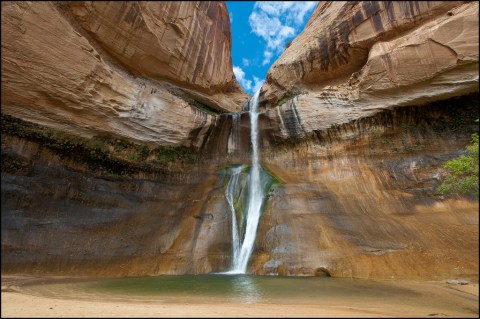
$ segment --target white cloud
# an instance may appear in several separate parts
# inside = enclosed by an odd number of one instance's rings
[[[252,87],[252,81],[245,78],[245,74],[243,70],[239,67],[235,66],[233,66],[233,71],[237,80],[243,88],[246,91],[250,91]]]
[[[246,92],[247,92],[251,94],[255,93],[263,84],[265,82],[259,78],[255,76],[253,76],[253,86],[252,84],[252,80],[248,80],[245,76],[245,72],[241,68],[237,66],[233,66],[233,71],[237,80]]]
[[[233,22],[233,13],[231,11],[229,12],[230,24],[234,23]]]
[[[264,59],[262,63],[262,65],[265,65],[269,63],[271,59],[272,55],[272,52],[271,52],[267,50],[265,51],[264,52]]]
[[[263,85],[264,81],[255,76],[253,76],[253,78],[254,84],[252,89],[253,93],[255,92]]]
[[[249,66],[250,63],[248,59],[244,58],[242,58],[242,63],[244,67]]]
[[[269,63],[274,55],[279,54],[283,51],[288,40],[294,37],[301,31],[300,27],[309,16],[317,4],[317,1],[288,1],[282,2],[266,1],[257,1],[252,12],[249,17],[249,22],[252,32],[266,41],[266,47],[264,51],[264,59],[262,63],[264,65]]]

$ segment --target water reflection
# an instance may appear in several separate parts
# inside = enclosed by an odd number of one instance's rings
[[[231,284],[233,295],[232,301],[238,301],[244,303],[256,303],[260,301],[263,296],[262,290],[256,281],[255,278],[247,275],[237,275],[232,277]]]
[[[259,276],[227,273],[221,274],[167,276],[105,279],[86,282],[86,290],[123,296],[133,297],[148,296],[161,299],[166,302],[207,302],[215,303],[220,302],[245,303],[249,304],[278,302],[280,299],[282,304],[296,303],[298,304],[309,303],[313,300],[321,300],[326,301],[341,296],[342,302],[350,299],[353,300],[366,302],[387,296],[392,298],[405,297],[413,298],[419,295],[407,289],[371,281],[348,279],[335,279],[319,277],[293,277]]]
[[[420,317],[425,317],[429,314],[444,313],[454,317],[466,317],[453,315],[452,310],[465,314],[465,309],[469,309],[468,317],[478,317],[478,297],[461,295],[458,291],[438,283],[420,282],[383,282],[353,279],[347,279],[316,277],[294,277],[256,276],[239,274],[221,275],[207,275],[191,275],[102,279],[89,279],[55,278],[28,282],[22,285],[21,290],[33,294],[59,298],[84,298],[111,301],[139,301],[182,304],[194,304],[198,303],[215,305],[221,303],[244,304],[253,304],[312,305],[343,308],[347,305],[357,308],[368,308],[364,315],[369,313],[373,308],[382,309],[388,308],[397,309],[400,304],[410,309],[425,309]]]

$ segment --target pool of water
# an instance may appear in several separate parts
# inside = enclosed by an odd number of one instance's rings
[[[108,279],[64,278],[45,278],[22,284],[21,289],[25,293],[49,297],[67,299],[101,300],[126,302],[137,301],[150,303],[213,304],[223,303],[228,304],[257,304],[310,305],[334,307],[349,307],[381,309],[424,309],[425,313],[446,313],[478,314],[478,296],[469,295],[452,289],[448,285],[436,282],[380,281],[323,277],[293,277],[214,274],[191,275],[136,277]]]
[[[289,277],[267,276],[210,274],[206,275],[190,275],[143,277],[85,280],[59,280],[55,282],[44,282],[40,285],[32,285],[31,289],[42,289],[46,292],[50,291],[65,292],[72,291],[78,296],[78,292],[109,296],[152,300],[159,299],[165,302],[221,302],[246,303],[272,303],[295,304],[310,303],[314,300],[335,302],[340,296],[342,300],[352,299],[356,302],[366,302],[383,298],[396,299],[394,298],[411,299],[421,297],[421,293],[410,289],[379,282],[363,280],[330,278],[326,277]]]

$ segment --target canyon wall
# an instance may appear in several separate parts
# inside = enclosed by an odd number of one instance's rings
[[[435,192],[446,174],[442,164],[463,153],[471,134],[478,131],[478,35],[478,2],[320,2],[305,28],[287,47],[282,55],[271,67],[259,96],[264,112],[259,116],[263,165],[284,181],[272,193],[258,231],[255,254],[252,259],[250,271],[260,274],[351,276],[365,278],[442,278],[450,276],[478,276],[478,198],[443,197]],[[248,162],[248,157],[244,155],[250,148],[247,134],[249,119],[247,112],[232,116],[226,113],[216,123],[214,139],[210,138],[206,146],[211,153],[225,154],[231,163]]]
[[[210,231],[213,213],[206,199],[219,196],[216,168],[198,162],[198,150],[209,136],[210,128],[220,113],[239,111],[248,97],[237,83],[232,70],[230,21],[225,2],[82,2],[2,2],[2,272],[25,272],[108,275],[208,272],[213,268],[208,264],[225,265],[229,257],[227,243],[211,247],[212,242],[225,240],[226,226]]]
[[[109,276],[128,276],[216,272],[227,270],[231,264],[231,216],[225,196],[229,165],[250,163],[250,113],[238,112],[248,96],[240,90],[231,70],[229,18],[224,2],[127,2],[2,2],[2,273],[22,273]],[[259,116],[261,162],[280,183],[271,190],[260,224],[248,272],[256,274],[307,275],[366,278],[440,279],[478,276],[478,198],[440,195],[435,192],[445,175],[442,163],[463,153],[472,133],[478,130],[478,2],[359,2],[320,2],[304,30],[270,69],[260,95],[263,111]],[[237,113],[215,114],[215,110]]]
[[[341,277],[397,279],[402,278],[442,279],[449,278],[478,278],[478,197],[442,196],[435,191],[445,176],[443,163],[464,153],[464,147],[470,140],[470,135],[478,130],[478,94],[425,105],[400,108],[386,111],[323,131],[309,138],[292,143],[279,144],[272,150],[263,152],[264,165],[283,181],[272,193],[262,220],[256,243],[257,253],[252,261],[252,272],[291,275],[326,275]]]
[[[190,133],[200,131],[214,121],[213,115],[195,106],[199,105],[214,111],[238,111],[248,96],[240,88],[234,77],[230,55],[231,45],[230,22],[225,4],[220,2],[164,2],[154,3],[132,2],[8,2],[2,3],[2,113],[87,137],[103,134],[113,135],[150,145],[192,145]],[[196,138],[201,143],[204,131]]]
[[[164,274],[204,273],[227,267],[229,262],[229,224],[217,203],[223,196],[222,180],[217,178],[216,169],[203,165],[201,170],[194,164],[171,163],[166,167],[148,170],[141,166],[131,166],[129,174],[110,166],[110,172],[103,171],[76,157],[60,154],[40,142],[2,133],[2,273],[16,273],[105,276],[130,276]]]
[[[267,113],[280,137],[287,138],[308,135],[317,130],[321,130],[373,114],[384,109],[410,105],[418,105],[478,91],[478,2],[439,2],[405,1],[399,2],[379,1],[365,2],[320,2],[302,33],[296,37],[270,69],[261,92],[264,107],[271,108]],[[294,132],[287,126],[294,126]]]
[[[426,279],[469,278],[478,276],[478,198],[436,195],[445,172],[442,166],[445,161],[460,155],[472,132],[478,131],[478,93],[429,105],[400,108],[325,130],[314,137],[291,143],[267,142],[268,130],[261,130],[264,146],[261,156],[262,163],[280,182],[271,192],[259,225],[255,248],[248,271],[255,274],[304,275],[386,279]],[[2,130],[2,272],[65,275],[128,276],[219,272],[228,270],[232,262],[231,215],[225,193],[229,178],[227,166],[249,162],[239,159],[201,157],[193,162],[172,161],[165,165],[149,166],[150,160],[131,162],[126,167],[114,162],[100,166],[98,160],[79,157],[79,152],[61,151],[31,137],[20,137],[23,132]]]

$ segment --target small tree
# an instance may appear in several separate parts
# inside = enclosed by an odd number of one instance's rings
[[[478,134],[473,134],[471,138],[472,143],[466,147],[467,155],[460,156],[460,158],[451,160],[445,163],[443,167],[447,170],[448,175],[444,182],[438,187],[437,192],[444,195],[449,194],[470,195],[479,196],[479,138]]]

